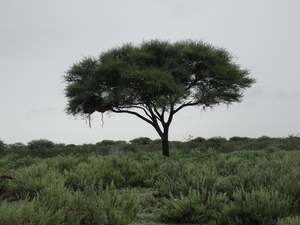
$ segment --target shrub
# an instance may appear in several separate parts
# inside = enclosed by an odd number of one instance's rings
[[[141,147],[139,145],[131,144],[129,145],[125,145],[122,150],[126,153],[137,153],[141,151]]]
[[[77,156],[69,155],[67,156],[58,156],[54,158],[48,159],[46,161],[49,166],[54,168],[59,173],[63,173],[66,171],[70,171],[74,169],[78,166],[80,162],[85,161],[85,159],[86,158]]]
[[[40,150],[46,148],[52,148],[54,147],[54,143],[51,141],[44,139],[41,139],[37,140],[33,140],[27,143],[29,149],[34,150]]]
[[[113,187],[113,183],[112,185],[107,187],[102,193],[100,199],[103,200],[102,207],[104,208],[101,210],[105,215],[105,220],[104,225],[124,225],[129,224],[132,220],[136,218],[136,216],[140,209],[138,197],[130,192],[128,189],[124,189],[121,193]]]
[[[74,220],[78,222],[75,224],[83,224],[98,225],[101,220],[101,225],[128,225],[136,216],[140,209],[139,205],[139,201],[136,195],[127,189],[122,190],[122,192],[117,191],[113,184],[107,186],[104,190],[96,188],[92,186],[87,187],[82,193],[78,191],[74,193],[74,196],[66,212],[66,224],[74,224]]]
[[[250,192],[246,191],[242,188],[237,189],[233,194],[234,201],[233,199],[234,206],[227,211],[228,215],[233,219],[239,219],[243,225],[262,224],[267,225],[271,225],[276,224],[278,218],[284,217],[288,216],[293,203],[293,199],[287,195],[281,193],[273,188],[258,187]]]
[[[199,137],[195,138],[189,141],[194,142],[201,143],[205,141],[206,139],[202,137]]]
[[[238,145],[232,142],[227,142],[219,146],[218,150],[217,148],[218,153],[228,153],[233,152],[237,150],[239,150],[238,147]]]
[[[282,218],[278,220],[277,225],[299,225],[300,223],[300,216],[296,216],[294,217],[290,217]]]
[[[85,190],[73,192],[65,188],[64,185],[63,178],[61,177],[53,182],[53,180],[45,187],[37,192],[35,196],[26,198],[17,202],[12,202],[4,201],[0,202],[0,224],[41,224],[45,225],[64,224],[72,224],[76,225],[83,224],[98,225],[99,223],[103,225],[128,225],[136,216],[139,211],[139,201],[135,193],[127,189],[120,191],[116,190],[113,184],[107,186],[106,189],[98,188],[94,186],[87,186]]]
[[[50,184],[54,183],[57,179],[58,174],[53,170],[49,168],[45,162],[40,162],[27,167],[21,167],[16,170],[13,175],[14,179],[15,177],[14,182],[10,182],[7,187],[8,191],[10,192],[10,196],[16,198],[20,199],[24,199],[27,197],[33,198],[40,191]]]
[[[35,199],[31,201],[25,199],[18,202],[12,202],[4,201],[0,202],[0,224],[6,224],[17,225],[22,224],[27,225],[40,224],[47,225],[62,224],[64,215],[62,210],[54,211],[48,208],[42,203]]]
[[[203,188],[200,190],[194,190],[190,189],[185,197],[181,192],[180,197],[175,197],[171,195],[171,199],[164,199],[164,205],[159,211],[159,215],[161,220],[165,222],[182,223],[198,223],[205,224],[208,222],[216,221],[222,216],[224,209],[229,201],[229,199],[226,194],[218,193]]]
[[[198,147],[200,146],[198,145],[200,145],[207,139],[200,137],[195,138],[190,140],[188,140],[187,145],[189,148],[194,149]]]
[[[0,156],[3,152],[5,147],[5,143],[1,140],[0,141]]]
[[[157,180],[154,185],[154,186],[157,191],[158,196],[168,197],[172,196],[177,197],[182,194],[186,196],[190,188],[194,189],[205,188],[209,189],[213,187],[218,178],[216,171],[210,169],[204,165],[200,168],[199,168],[189,160],[181,160],[177,161],[168,161],[161,165],[158,176]]]
[[[8,147],[14,149],[24,148],[27,146],[21,142],[17,142],[13,144],[9,144]]]
[[[146,145],[150,143],[151,141],[151,139],[147,137],[141,137],[128,141],[132,144],[137,144]]]
[[[272,139],[268,136],[262,136],[256,139],[259,141],[263,141],[270,140]]]
[[[65,147],[74,148],[77,146],[74,144],[68,144],[66,145],[65,146]]]
[[[140,162],[129,157],[125,156],[102,157],[98,156],[90,156],[86,162],[78,163],[76,167],[69,171],[65,170],[64,173],[66,177],[66,185],[74,190],[82,190],[88,185],[97,185],[101,183],[104,188],[107,184],[111,184],[112,180],[117,188],[122,188],[130,186],[139,186],[143,187],[148,186],[152,183],[150,178],[153,174],[152,170],[156,169],[157,165],[155,161]],[[143,165],[149,165],[150,170],[146,168],[147,167]]]
[[[208,148],[212,148],[217,149],[223,144],[227,142],[226,138],[220,137],[213,137],[208,139],[204,142],[204,143],[207,149]]]
[[[240,141],[246,141],[251,139],[248,137],[244,137],[234,136],[230,138],[229,137],[229,141],[235,141],[233,142]]]
[[[116,142],[112,140],[102,140],[102,142],[95,143],[98,145],[111,146],[116,145]]]

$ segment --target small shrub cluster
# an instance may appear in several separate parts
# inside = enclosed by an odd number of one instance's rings
[[[151,139],[147,137],[140,137],[135,139],[134,139],[130,141],[128,141],[132,144],[137,144],[146,145],[150,143],[151,141]]]
[[[87,173],[89,177],[81,177],[80,183],[76,186],[69,185],[68,181],[70,171],[74,171],[76,167],[76,163],[83,163],[85,159],[78,159],[75,157],[59,157],[56,159],[43,160],[27,167],[21,167],[15,170],[12,175],[14,179],[0,185],[5,186],[5,190],[4,197],[0,203],[0,224],[47,224],[51,225],[58,224],[83,224],[124,225],[128,224],[135,218],[140,208],[139,201],[134,190],[127,188],[123,188],[122,191],[117,190],[113,180],[105,185],[102,180],[96,180],[91,173]]]
[[[162,164],[161,169],[160,176],[155,185],[157,191],[156,196],[161,197],[163,205],[159,210],[160,219],[165,222],[180,223],[215,224],[240,224],[247,225],[258,224],[271,225],[276,224],[279,218],[295,218],[292,216],[299,216],[300,191],[300,171],[298,170],[300,161],[300,154],[298,151],[292,152],[276,151],[272,153],[268,153],[264,151],[246,151],[242,152],[234,152],[230,154],[218,154],[200,161],[181,159],[169,161]]]
[[[6,199],[0,203],[0,224],[47,224],[51,225],[60,224],[87,224],[96,225],[100,224],[107,225],[127,225],[134,219],[135,219],[140,207],[138,199],[131,190],[125,189],[120,193],[112,184],[105,189],[98,190],[90,187],[83,192],[73,192],[67,189],[60,183],[57,182],[38,191],[34,196],[26,198],[16,202],[10,202]]]
[[[90,156],[92,157],[87,157],[86,161],[74,164],[76,166],[69,170],[63,170],[66,177],[66,185],[74,189],[78,188],[81,189],[87,185],[92,185],[99,184],[100,180],[104,186],[113,181],[117,188],[132,187],[150,187],[154,183],[153,178],[159,165],[159,161],[157,158],[151,159],[144,156],[140,160],[136,160],[127,156],[111,157],[100,157]]]
[[[45,139],[41,139],[39,140],[33,140],[29,142],[28,143],[27,145],[30,150],[41,150],[45,148],[52,148],[54,147],[54,143],[51,141]]]
[[[5,147],[5,143],[1,140],[0,141],[0,154],[1,156],[4,152]]]

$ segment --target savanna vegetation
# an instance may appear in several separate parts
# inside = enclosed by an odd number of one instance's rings
[[[44,139],[32,141],[26,144],[19,143],[11,144],[0,143],[0,224],[21,225],[47,224],[52,225],[61,224],[130,225],[147,224],[196,224],[219,225],[298,225],[300,221],[300,137],[291,135],[286,138],[272,138],[264,136],[259,138],[233,137],[228,140],[221,137],[205,139],[200,137],[190,138],[184,142],[171,141],[172,158],[162,157],[160,140],[152,140],[145,137],[137,138],[129,142],[105,140],[95,144],[75,145],[56,144]]]

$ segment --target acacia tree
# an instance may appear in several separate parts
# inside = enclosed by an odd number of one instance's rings
[[[163,155],[169,157],[169,128],[175,114],[183,108],[190,106],[214,107],[221,104],[230,104],[241,101],[245,89],[251,87],[255,80],[249,77],[249,70],[241,69],[239,65],[235,63],[235,57],[223,48],[218,48],[201,41],[184,40],[173,43],[159,40],[144,41],[141,45],[127,44],[101,53],[98,58],[87,57],[71,66],[62,79],[67,83],[65,93],[68,100],[66,112],[71,115],[84,115],[90,120],[90,116],[95,110],[102,113],[108,111],[116,113],[126,113],[134,115],[153,126],[161,138]]]

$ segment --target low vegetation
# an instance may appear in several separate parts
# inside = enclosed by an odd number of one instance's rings
[[[81,146],[57,144],[43,139],[29,142],[27,145],[19,143],[10,145],[0,141],[0,224],[50,224],[74,225],[89,224],[115,225],[140,224],[194,224],[217,225],[248,225],[252,224],[271,225],[298,225],[300,220],[300,138],[293,136],[286,138],[270,138],[265,136],[256,139],[233,137],[229,139],[218,137],[208,139],[200,138],[190,138],[185,142],[170,142],[171,158],[161,157],[160,141],[138,138],[129,142],[105,140],[94,145],[90,144]]]

